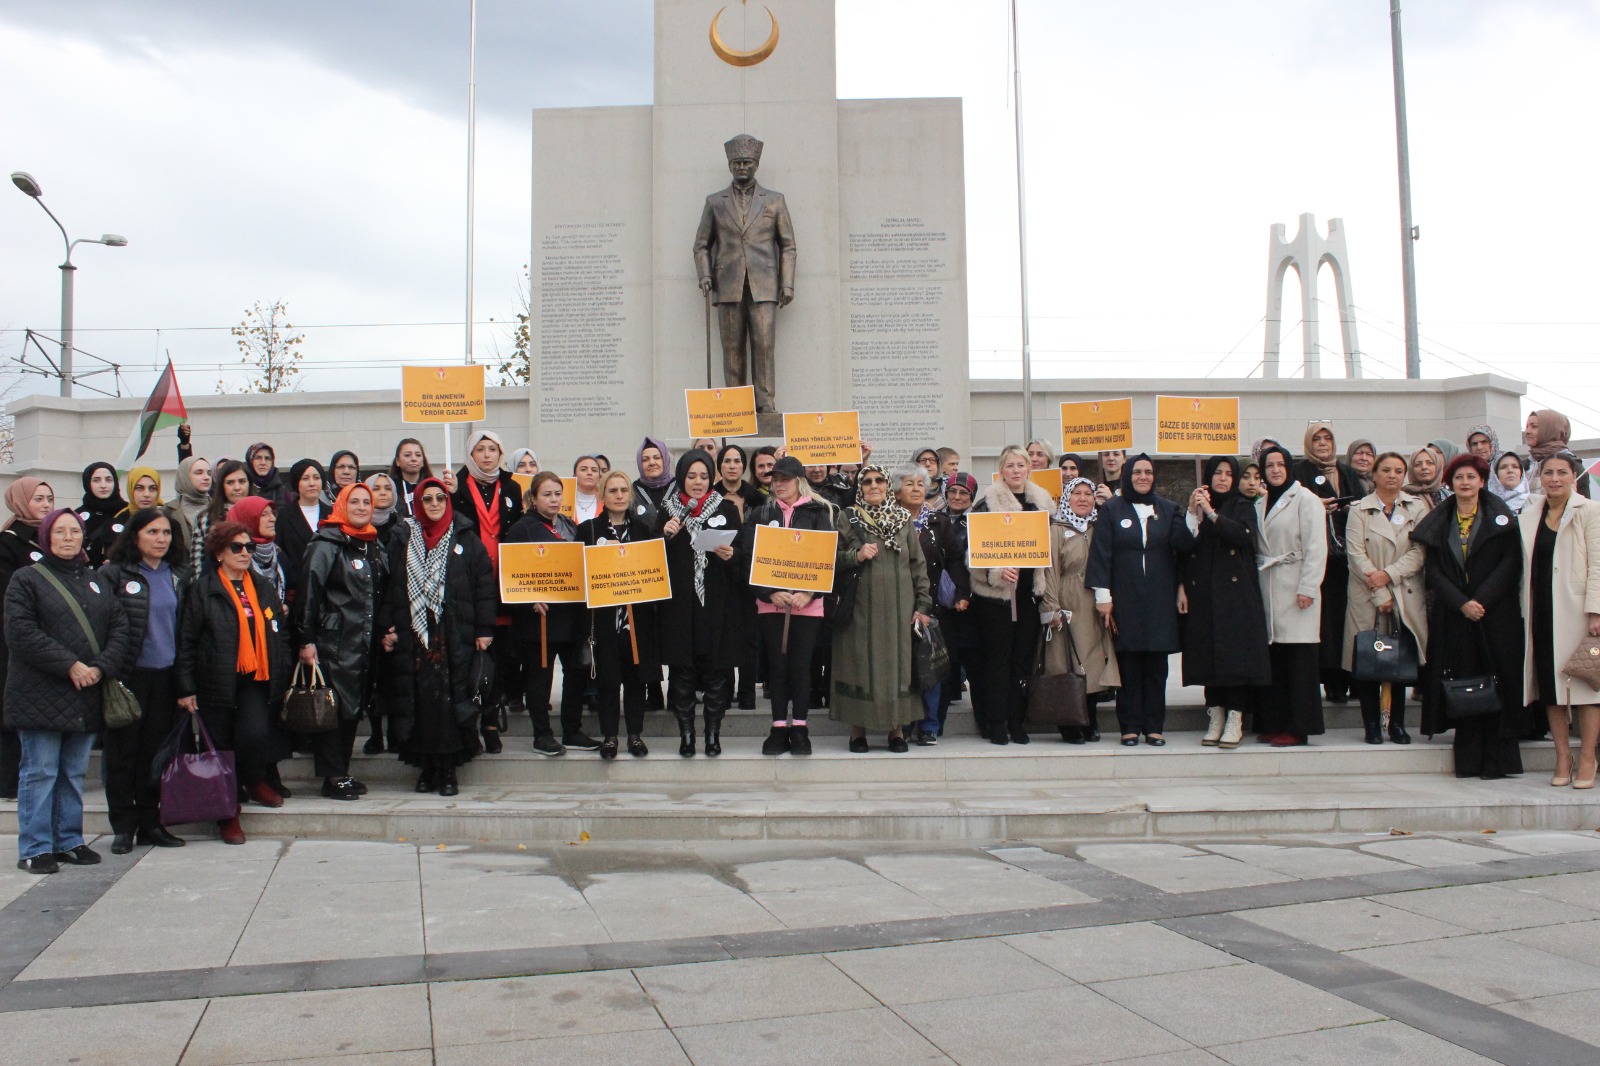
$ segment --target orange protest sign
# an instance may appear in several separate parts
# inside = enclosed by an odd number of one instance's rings
[[[1064,452],[1081,453],[1129,449],[1134,446],[1132,426],[1131,398],[1077,402],[1064,402],[1060,405],[1062,448]]]
[[[501,600],[507,603],[581,603],[585,601],[584,545],[577,542],[543,542],[539,543],[502,543],[499,549],[499,579]]]
[[[512,478],[519,485],[521,493],[525,497],[531,486],[534,475],[512,473]]]
[[[818,466],[841,464],[856,464],[862,461],[858,412],[853,411],[840,412],[815,412],[784,415],[784,432],[787,454],[805,465]]]
[[[1015,567],[1020,568],[1046,567],[1051,565],[1050,515],[1043,511],[1004,511],[1006,512],[968,513],[968,566],[979,568]]]
[[[1051,496],[1052,500],[1058,500],[1061,494],[1063,483],[1062,475],[1059,469],[1030,470],[1030,480]],[[998,482],[1001,476],[997,472],[992,475],[992,481]]]
[[[562,489],[562,501],[560,513],[576,524],[577,483],[575,478],[562,477],[561,481]]]
[[[402,421],[408,423],[450,423],[482,421],[485,417],[485,366],[480,364],[443,367],[402,366]]]
[[[793,529],[775,525],[755,527],[749,583],[754,586],[824,594],[833,590],[838,534],[832,531]]]
[[[592,608],[619,606],[669,599],[672,594],[663,539],[654,538],[630,543],[614,543],[586,547],[584,551],[587,574],[587,603]]]
[[[1186,397],[1157,395],[1157,452],[1167,454],[1236,455],[1240,453],[1239,397]]]
[[[691,437],[723,437],[756,435],[758,428],[753,385],[721,388],[685,390],[689,433]]]

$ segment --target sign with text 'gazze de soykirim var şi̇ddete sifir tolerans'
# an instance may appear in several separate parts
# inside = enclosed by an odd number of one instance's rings
[[[586,449],[631,458],[645,431],[687,445],[684,389],[750,384],[763,393],[762,380],[726,381],[723,332],[748,294],[739,322],[754,347],[771,326],[771,398],[774,411],[859,411],[863,437],[888,461],[908,459],[914,447],[949,444],[970,455],[961,101],[957,99],[837,100],[835,0],[655,0],[655,106],[548,109],[533,112],[531,444],[557,462]],[[727,144],[742,135],[743,154],[759,154],[752,185],[742,187]],[[715,200],[713,247],[695,248],[709,200]],[[779,438],[778,419],[769,415],[747,446]],[[701,294],[702,268],[715,275],[711,297]]]

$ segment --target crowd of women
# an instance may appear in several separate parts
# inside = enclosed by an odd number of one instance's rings
[[[630,473],[593,454],[572,464],[575,500],[527,447],[508,452],[495,432],[473,432],[460,470],[434,473],[420,441],[401,440],[385,469],[368,473],[351,450],[281,468],[270,444],[253,444],[239,460],[192,456],[184,426],[171,493],[155,468],[90,464],[75,508],[38,477],[18,477],[4,493],[11,517],[0,536],[4,655],[0,793],[18,799],[20,867],[37,873],[100,860],[83,840],[83,782],[99,735],[115,852],[184,843],[161,823],[157,776],[173,740],[196,715],[218,749],[233,753],[241,801],[277,808],[291,795],[278,766],[296,752],[310,754],[322,797],[353,801],[368,790],[351,772],[358,722],[368,721],[367,755],[391,752],[417,770],[416,791],[457,795],[459,769],[478,755],[500,753],[510,714],[530,715],[535,753],[646,757],[645,712],[663,708],[676,719],[679,756],[720,755],[723,717],[735,703],[754,710],[758,685],[772,709],[763,755],[810,755],[809,716],[821,708],[850,727],[849,752],[938,744],[951,704],[969,695],[982,736],[996,745],[1029,743],[1029,682],[1037,673],[1079,672],[1089,695],[1088,725],[1059,729],[1069,744],[1100,741],[1094,704],[1114,701],[1121,745],[1164,745],[1169,656],[1182,652],[1183,684],[1204,687],[1209,723],[1201,744],[1231,750],[1246,737],[1285,748],[1324,733],[1323,701],[1359,700],[1368,743],[1407,743],[1404,677],[1420,695],[1422,733],[1453,732],[1457,774],[1495,778],[1521,772],[1519,740],[1551,734],[1557,747],[1556,785],[1594,786],[1600,723],[1600,516],[1559,412],[1530,415],[1522,457],[1480,425],[1464,445],[1440,439],[1408,456],[1357,440],[1341,455],[1327,422],[1308,426],[1299,459],[1276,440],[1204,463],[1199,485],[1179,503],[1156,492],[1157,465],[1146,455],[1055,456],[1042,440],[1003,449],[995,481],[981,488],[952,448],[923,448],[895,469],[864,455],[859,467],[807,467],[778,448],[700,441],[676,458],[662,439],[643,438]],[[505,543],[629,543],[664,538],[671,598],[625,607],[502,603],[495,571]],[[833,593],[823,596],[749,583],[755,529],[762,525],[838,533]],[[1053,562],[1034,570],[967,566],[967,518],[971,512],[1048,512]],[[279,713],[287,691],[329,689],[338,724],[315,734],[290,732]],[[917,642],[937,627],[951,666],[938,678],[918,672]],[[1411,672],[1373,674],[1357,644],[1374,634]],[[143,711],[136,721],[107,729],[106,708],[129,694]],[[1059,499],[1033,481],[1041,468],[1061,471]],[[224,842],[244,842],[238,813],[219,823]],[[1574,713],[1581,739],[1575,765],[1568,742]],[[584,731],[590,709],[600,740]]]

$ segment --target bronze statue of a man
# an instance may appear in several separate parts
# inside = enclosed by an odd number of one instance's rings
[[[693,247],[700,292],[710,294],[717,307],[726,386],[753,385],[757,412],[774,412],[775,346],[776,311],[793,300],[796,262],[796,248],[793,227],[783,195],[756,184],[755,177],[764,143],[743,133],[724,145],[733,180],[730,187],[708,195]]]

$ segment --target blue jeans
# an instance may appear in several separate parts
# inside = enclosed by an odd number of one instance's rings
[[[17,808],[19,858],[25,859],[69,850],[85,843],[83,833],[83,791],[86,772],[94,738],[93,733],[64,733],[23,729],[19,733],[22,749]]]

